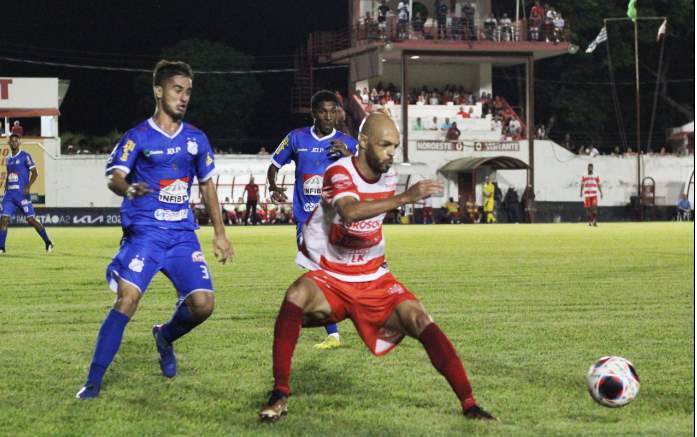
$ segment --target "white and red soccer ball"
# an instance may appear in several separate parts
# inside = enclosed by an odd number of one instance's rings
[[[640,385],[639,377],[632,363],[624,358],[617,356],[604,356],[595,362],[590,368],[587,375],[587,381],[589,393],[593,399],[602,405],[613,408],[622,407],[626,405],[636,398],[639,391]]]

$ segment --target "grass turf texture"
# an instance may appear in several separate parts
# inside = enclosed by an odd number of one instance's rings
[[[314,351],[311,346],[325,337],[322,329],[304,330],[295,353],[289,416],[276,425],[257,423],[257,411],[271,385],[271,349],[274,320],[285,289],[302,272],[294,266],[294,226],[228,228],[238,254],[233,266],[212,265],[211,228],[198,231],[217,287],[217,308],[212,318],[176,344],[180,371],[173,381],[160,376],[150,326],[169,319],[176,299],[171,285],[161,274],[153,281],[126,333],[120,351],[106,376],[100,399],[81,403],[73,398],[84,381],[99,327],[114,298],[104,284],[104,268],[118,248],[119,228],[49,228],[49,233],[57,245],[55,253],[44,255],[42,242],[31,228],[10,228],[6,254],[0,260],[0,435],[449,435],[457,433],[479,433],[491,435],[692,435],[694,431],[694,228],[692,223],[602,224],[596,229],[584,225],[386,226],[391,270],[418,296],[455,345],[467,369],[480,404],[502,419],[500,423],[475,423],[465,420],[446,381],[434,371],[419,342],[409,338],[385,358],[372,358],[349,321],[340,324],[346,347],[332,351]],[[638,399],[625,408],[613,410],[596,405],[586,393],[585,374],[591,363],[606,353],[625,356],[636,364],[642,384]]]

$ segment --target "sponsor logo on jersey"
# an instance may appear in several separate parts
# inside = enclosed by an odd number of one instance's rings
[[[185,203],[189,200],[188,191],[188,184],[189,178],[187,177],[178,179],[160,180],[159,202],[181,204]]]
[[[136,145],[133,141],[129,139],[123,147],[122,154],[119,159],[124,162],[128,161],[129,154],[134,150]]]
[[[164,153],[162,150],[145,150],[143,153],[146,158],[147,158],[153,155],[160,155]]]
[[[194,251],[192,254],[192,260],[193,262],[204,263],[206,262],[205,258],[202,252],[200,251]]]
[[[140,257],[136,255],[130,262],[128,266],[130,270],[131,270],[138,273],[142,272],[144,265],[144,258],[140,258]]]
[[[308,202],[303,205],[303,210],[306,212],[311,212],[319,205],[318,203]]]
[[[320,153],[324,151],[324,149],[319,147],[314,147],[311,149],[311,153]]]
[[[321,175],[315,174],[303,174],[303,192],[305,195],[316,196],[320,196],[322,192],[323,179]]]
[[[356,222],[346,226],[346,227],[353,232],[360,233],[370,233],[380,228],[382,223],[382,220],[364,220]]]
[[[183,220],[187,218],[189,213],[189,209],[187,208],[181,210],[175,211],[163,209],[159,209],[155,210],[154,215],[155,219],[162,221],[171,221],[169,222],[179,221]]]
[[[17,173],[14,173],[12,172],[8,174],[8,183],[16,183],[19,181],[19,177]]]
[[[187,150],[189,154],[196,155],[198,154],[198,145],[195,139],[187,139]]]
[[[173,147],[167,148],[167,155],[172,155],[177,153],[181,151],[181,147],[177,146],[175,147]],[[195,152],[191,152],[189,153],[196,154]],[[162,153],[161,151],[158,152]],[[197,145],[196,146],[197,148]]]

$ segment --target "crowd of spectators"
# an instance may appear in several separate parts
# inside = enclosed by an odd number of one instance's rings
[[[395,9],[390,7],[387,1],[381,0],[374,11],[366,11],[364,15],[358,19],[356,33],[359,39],[376,39],[395,40],[418,39],[460,40],[520,41],[525,40],[558,43],[564,39],[565,21],[559,11],[548,4],[543,5],[537,0],[532,7],[528,16],[515,23],[505,11],[497,17],[494,13],[485,18],[477,12],[477,2],[468,0],[457,0],[452,8],[449,1],[437,0],[429,16],[429,11],[422,6],[410,10],[407,2],[399,1]]]

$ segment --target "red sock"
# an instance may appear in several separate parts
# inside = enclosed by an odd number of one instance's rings
[[[292,356],[299,337],[304,312],[303,309],[288,301],[284,301],[281,307],[275,323],[273,350],[273,373],[275,382],[274,386],[274,390],[280,391],[287,395],[290,393],[289,381],[291,368]]]
[[[469,382],[465,369],[452,344],[447,337],[435,323],[430,323],[419,336],[419,340],[423,345],[434,367],[445,377],[460,401],[464,410],[465,410],[477,404],[472,393],[472,388]]]

